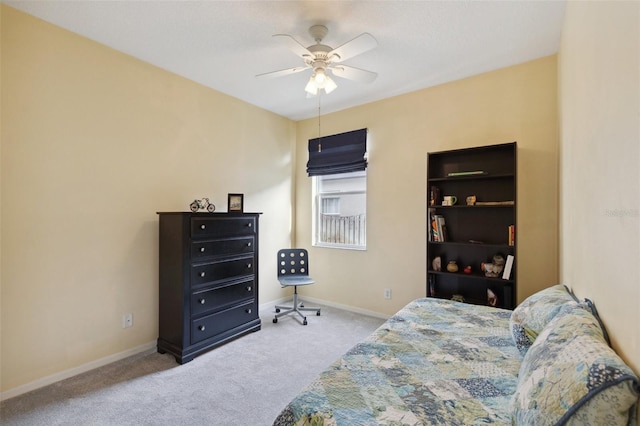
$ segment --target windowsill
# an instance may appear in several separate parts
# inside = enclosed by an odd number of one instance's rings
[[[362,251],[366,251],[366,246],[362,246],[348,245],[342,244],[320,243],[312,243],[313,247],[326,248],[336,249],[351,250]]]

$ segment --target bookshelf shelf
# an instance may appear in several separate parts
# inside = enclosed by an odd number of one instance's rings
[[[453,273],[444,271],[431,271],[431,274],[467,279],[472,280],[479,282],[487,281],[491,282],[495,282],[503,284],[513,284],[515,280],[505,280],[499,277],[487,277],[477,272],[468,274],[461,272],[457,272]]]
[[[495,277],[486,277],[481,264],[491,263],[497,254],[506,262],[509,256],[517,260],[515,239],[516,219],[516,176],[517,144],[511,143],[429,153],[427,157],[427,296],[451,299],[462,299],[470,303],[490,305],[510,309],[516,307],[517,277],[514,260],[507,280],[502,278],[502,272]],[[444,266],[453,259],[461,270],[455,273],[447,272]],[[456,196],[457,202],[453,205],[441,205],[445,196]],[[433,260],[439,256],[442,271],[435,271]],[[475,196],[475,204],[467,205],[467,197]],[[467,266],[471,267],[471,273],[461,272]]]
[[[448,181],[454,181],[461,180],[459,181],[470,180],[481,180],[504,179],[513,179],[515,175],[511,174],[495,174],[493,175],[487,174],[483,175],[479,175],[459,176],[435,177],[429,180],[433,182]]]
[[[439,242],[429,241],[429,244],[447,246],[445,245],[458,246],[485,247],[498,249],[509,250],[510,246],[507,242],[501,243],[468,242],[460,241],[449,241]]]

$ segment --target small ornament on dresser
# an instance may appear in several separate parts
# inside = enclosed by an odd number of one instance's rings
[[[457,264],[455,260],[451,260],[447,265],[447,271],[454,273],[458,271],[459,269]]]
[[[201,209],[205,209],[209,212],[212,213],[214,212],[216,208],[214,204],[210,202],[208,198],[203,198],[198,200],[198,199],[194,200],[190,205],[190,210],[195,213],[196,212]]]

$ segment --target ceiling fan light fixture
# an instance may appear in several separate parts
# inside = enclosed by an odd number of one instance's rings
[[[314,80],[318,88],[323,88],[326,80],[327,80],[328,76],[326,74],[325,70],[322,68],[317,68],[314,74],[313,73]]]
[[[323,89],[327,95],[337,88],[337,84],[330,78],[323,68],[317,68],[312,75],[309,80],[305,88],[306,92],[312,95],[317,95],[319,89]]]
[[[325,81],[324,88],[326,94],[328,94],[330,93],[337,88],[337,84],[328,76],[327,76]]]
[[[315,75],[315,74],[310,77],[310,78],[305,88],[306,92],[312,95],[316,95],[317,94],[318,88],[314,79]]]

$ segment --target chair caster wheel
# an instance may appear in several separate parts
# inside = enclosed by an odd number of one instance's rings
[[[305,325],[307,325],[307,320],[305,316],[303,323],[303,325],[307,326]]]
[[[276,308],[275,311],[277,313],[281,312],[280,311],[280,309]]]
[[[318,316],[322,315],[321,314],[321,312],[319,309],[316,314]]]
[[[273,320],[273,323],[277,323],[278,321],[277,317],[276,319],[275,317]]]
[[[302,302],[299,306],[300,308],[304,308],[304,304]]]

